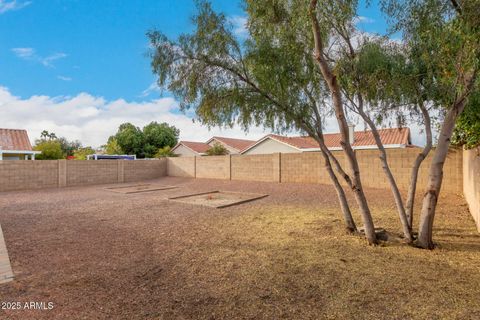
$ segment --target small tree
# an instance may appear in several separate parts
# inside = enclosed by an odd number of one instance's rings
[[[155,157],[155,155],[160,148],[169,147],[174,147],[178,141],[179,131],[176,127],[168,125],[167,123],[162,123],[152,122],[143,128],[143,133],[145,138],[144,153],[147,158]]]
[[[221,144],[217,143],[215,143],[212,147],[205,151],[208,156],[221,155],[225,155],[229,154],[228,150]]]
[[[159,86],[166,86],[180,101],[181,110],[194,107],[199,120],[206,125],[233,126],[236,122],[246,129],[251,125],[262,125],[278,132],[296,129],[306,132],[318,142],[325,165],[337,193],[348,233],[357,231],[343,188],[332,168],[332,164],[341,170],[340,164],[327,148],[323,136],[322,126],[325,113],[325,84],[315,67],[309,51],[305,49],[305,43],[312,39],[301,29],[304,25],[306,16],[299,10],[295,11],[295,15],[286,23],[274,25],[268,23],[269,19],[278,20],[275,8],[266,8],[257,1],[248,1],[249,22],[252,36],[244,47],[236,38],[224,15],[215,13],[207,2],[200,2],[198,15],[193,18],[196,27],[193,33],[180,36],[178,41],[172,41],[158,31],[148,33],[153,48],[152,57],[152,69],[159,75]],[[369,226],[366,231],[368,240],[374,244],[376,240],[369,210],[362,211]],[[349,176],[344,173],[340,176],[349,182]],[[308,37],[296,37],[305,33]],[[257,16],[262,13],[268,16]]]
[[[48,140],[44,141],[40,141],[35,145],[33,149],[37,151],[41,151],[41,154],[37,155],[35,159],[42,160],[53,160],[64,159],[64,155],[60,142],[59,142],[55,140]]]
[[[452,138],[452,144],[456,146],[463,146],[467,149],[471,149],[476,147],[480,145],[480,97],[479,90],[476,94],[471,97],[467,106],[466,106],[464,111],[458,119],[456,125]]]
[[[176,157],[177,155],[173,152],[171,147],[169,146],[165,146],[165,147],[158,149],[157,153],[155,154],[155,158],[172,157]]]
[[[437,144],[431,162],[427,187],[423,200],[419,226],[417,245],[423,248],[433,249],[433,228],[437,202],[439,197],[443,178],[443,168],[448,152],[456,122],[468,104],[469,100],[479,88],[478,75],[480,68],[480,17],[478,0],[452,1],[430,0],[413,1],[405,0],[401,1],[383,0],[384,9],[390,16],[395,25],[395,31],[401,31],[407,44],[416,49],[426,65],[425,74],[426,79],[432,79],[435,95],[431,97],[431,101],[437,106],[442,116]]]
[[[89,147],[83,147],[76,150],[75,150],[74,154],[75,160],[86,160],[88,155],[90,155],[95,154],[95,150],[93,148]]]
[[[122,154],[124,153],[120,147],[115,136],[110,136],[107,143],[104,147],[106,153],[110,155],[117,155]]]
[[[65,138],[66,137],[62,137],[57,139],[60,143],[61,147],[65,157],[69,156],[73,156],[75,151],[82,147],[82,146],[81,142],[77,140],[73,141],[70,141]]]
[[[176,127],[163,123],[152,122],[145,126],[142,130],[130,123],[125,123],[120,126],[115,136],[109,138],[110,147],[111,151],[119,151],[117,145],[124,153],[131,154],[135,154],[140,158],[146,157],[149,158],[155,157],[155,155],[160,148],[167,146],[171,147],[175,146],[178,140],[179,131]],[[108,143],[106,148],[109,148]]]

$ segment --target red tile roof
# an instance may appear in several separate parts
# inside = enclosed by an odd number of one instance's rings
[[[183,145],[188,148],[198,153],[205,153],[210,147],[208,144],[201,142],[184,141],[180,141],[173,149],[180,145]]]
[[[32,147],[26,130],[14,129],[0,129],[0,149],[7,150],[18,150],[31,151]]]
[[[256,142],[255,140],[251,140],[241,139],[232,138],[220,137],[214,136],[208,141],[206,142],[208,143],[213,139],[218,141],[238,151],[240,151],[248,147]]]
[[[378,129],[378,132],[384,145],[410,145],[410,132],[409,128],[390,128],[388,129]],[[290,145],[299,149],[319,148],[318,143],[313,138],[306,136],[289,137],[271,134],[267,136]],[[354,134],[354,143],[351,145],[355,147],[372,146],[376,145],[373,135],[371,131],[356,131]],[[327,148],[340,148],[341,133],[333,133],[331,134],[324,134],[325,141]]]

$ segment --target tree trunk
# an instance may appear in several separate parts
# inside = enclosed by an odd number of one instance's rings
[[[349,207],[345,193],[336,176],[332,168],[330,160],[328,154],[322,151],[322,155],[325,161],[325,167],[333,183],[339,199],[340,204],[344,218],[346,229],[348,233],[353,233],[358,231],[356,226]]]
[[[350,210],[348,202],[343,188],[339,182],[337,177],[333,171],[329,155],[329,151],[327,146],[325,144],[321,128],[321,124],[319,126],[315,131],[309,129],[309,127],[305,124],[302,128],[309,133],[309,135],[315,139],[319,145],[322,155],[324,159],[324,166],[327,171],[337,193],[341,209],[343,214],[346,231],[350,234],[357,232],[357,228]],[[322,119],[317,119],[317,123],[321,123],[321,120]]]
[[[408,243],[413,243],[413,238],[411,230],[410,225],[409,225],[402,198],[394,177],[392,173],[388,164],[387,158],[387,154],[384,147],[379,134],[373,121],[366,114],[363,109],[363,101],[362,97],[359,97],[359,102],[357,110],[359,114],[362,118],[369,126],[371,128],[374,139],[379,150],[379,157],[382,164],[382,168],[386,176],[393,194],[399,216],[402,225],[404,236]]]
[[[430,168],[427,189],[423,199],[422,207],[419,225],[419,234],[417,244],[420,248],[430,249],[434,248],[432,233],[436,206],[441,188],[443,176],[443,166],[447,155],[451,137],[458,116],[462,113],[475,80],[475,73],[466,80],[465,90],[461,96],[457,98],[453,106],[447,113],[442,125],[437,145]]]
[[[331,94],[337,121],[339,125],[342,138],[341,145],[343,149],[350,166],[352,185],[351,187],[359,207],[364,225],[365,235],[369,244],[376,244],[377,242],[373,221],[363,189],[361,182],[359,167],[355,154],[349,142],[348,131],[348,127],[343,108],[343,104],[339,86],[336,77],[330,69],[323,55],[323,51],[321,35],[316,14],[317,0],[311,0],[310,12],[312,21],[312,28],[315,44],[315,60],[322,74],[328,85]]]
[[[407,195],[406,210],[407,217],[410,230],[413,230],[413,213],[417,182],[418,174],[420,166],[423,161],[429,153],[432,147],[432,139],[431,120],[428,111],[425,107],[422,103],[418,104],[423,116],[425,125],[426,140],[426,144],[421,153],[418,154],[415,160],[412,168],[410,182]]]

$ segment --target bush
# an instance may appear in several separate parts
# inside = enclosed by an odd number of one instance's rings
[[[178,156],[174,153],[173,152],[171,147],[169,146],[165,146],[165,147],[158,149],[158,150],[155,155],[155,158],[170,157],[174,157]]]
[[[45,141],[40,141],[34,148],[34,150],[39,151],[43,152],[42,153],[38,155],[36,155],[36,159],[39,160],[53,160],[62,159],[64,158],[64,154],[62,149],[61,144],[58,140],[43,140]]]
[[[207,150],[206,153],[208,156],[219,155],[226,155],[229,153],[228,151],[223,145],[216,143],[216,144]]]

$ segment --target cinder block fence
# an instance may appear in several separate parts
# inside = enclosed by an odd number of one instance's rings
[[[0,191],[22,190],[86,185],[130,182],[158,178],[166,175],[167,159],[160,159],[158,160],[132,161],[116,160],[92,161],[77,161],[57,160],[35,161],[0,161]]]
[[[282,154],[278,153],[259,155],[237,155],[198,157],[188,157],[168,158],[168,164],[167,175],[185,177],[236,180],[243,180],[287,183],[291,182],[306,183],[318,183],[329,184],[331,181],[324,167],[324,160],[320,153],[316,152],[290,153]],[[356,150],[364,186],[378,188],[389,188],[388,183],[386,179],[376,150]],[[389,163],[400,189],[407,189],[409,184],[411,167],[420,149],[415,148],[407,148],[405,149],[392,149],[387,151]],[[452,150],[448,155],[444,168],[444,179],[442,188],[448,192],[461,193],[463,185],[462,168],[462,150]],[[419,188],[423,188],[427,184],[428,170],[431,159],[431,155],[423,162],[418,179]],[[341,151],[334,151],[334,153],[346,170],[348,165]]]

